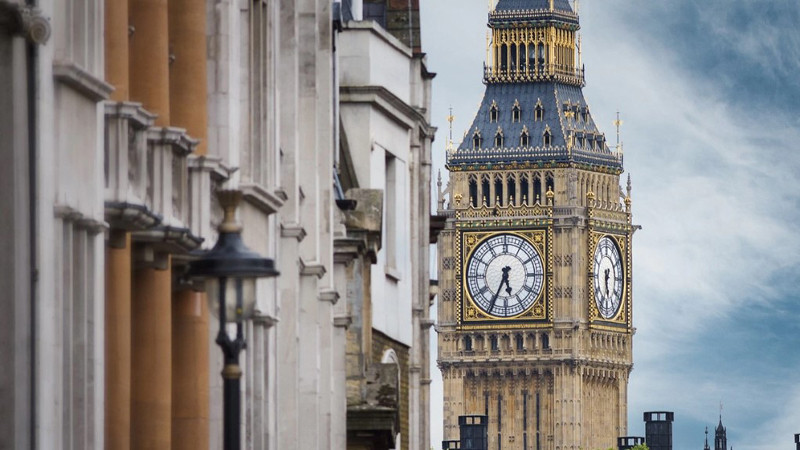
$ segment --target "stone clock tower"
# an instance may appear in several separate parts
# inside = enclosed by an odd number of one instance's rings
[[[597,128],[582,92],[584,80],[577,35],[579,18],[567,0],[500,0],[488,16],[491,35],[489,61],[484,69],[485,95],[474,120],[458,148],[448,143],[447,166],[451,177],[439,200],[439,214],[448,218],[439,239],[438,363],[444,378],[444,439],[457,440],[459,415],[487,415],[489,420],[489,449],[531,450],[593,449],[614,447],[617,437],[627,435],[627,384],[632,365],[632,235],[630,186],[621,191],[622,154],[619,146],[610,148],[603,133]]]

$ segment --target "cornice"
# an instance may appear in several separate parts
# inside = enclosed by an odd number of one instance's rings
[[[429,124],[424,114],[421,110],[410,105],[389,90],[383,86],[340,86],[340,102],[344,104],[349,103],[368,103],[374,105],[387,114],[397,123],[409,129],[419,127],[423,135],[428,136],[434,136],[437,129]]]
[[[80,93],[91,100],[97,102],[107,99],[114,89],[111,85],[96,77],[76,64],[69,62],[62,62],[56,61],[53,65],[53,75],[56,80]]]
[[[267,215],[271,215],[279,210],[286,200],[285,193],[266,189],[262,185],[253,183],[240,183],[239,189],[242,190],[244,200],[258,209]]]

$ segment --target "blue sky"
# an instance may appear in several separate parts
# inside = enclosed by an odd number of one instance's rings
[[[674,410],[674,449],[703,449],[704,427],[716,425],[721,401],[730,444],[738,450],[793,450],[793,433],[800,433],[800,257],[800,123],[800,3],[796,0],[581,0],[580,9],[587,85],[584,91],[596,121],[613,143],[615,112],[621,111],[626,170],[633,179],[634,221],[644,227],[634,238],[634,364],[629,393],[629,434],[643,436],[642,411]],[[422,0],[423,50],[427,52],[429,69],[438,73],[433,89],[433,122],[438,128],[434,171],[443,167],[449,105],[455,110],[454,134],[457,142],[470,124],[482,96],[481,69],[485,53],[487,0]],[[438,370],[434,368],[433,445],[441,440],[441,386]]]

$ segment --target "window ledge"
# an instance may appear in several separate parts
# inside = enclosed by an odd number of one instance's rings
[[[268,215],[270,215],[278,211],[284,203],[286,199],[282,192],[271,191],[258,184],[241,184],[240,187],[243,193],[244,199],[258,209]]]
[[[386,277],[390,279],[395,282],[399,282],[402,278],[402,273],[396,268],[392,266],[388,265],[387,264],[384,268]]]
[[[97,102],[107,99],[114,89],[111,85],[96,77],[74,63],[56,62],[53,66],[53,74],[56,80],[70,87],[93,101]]]

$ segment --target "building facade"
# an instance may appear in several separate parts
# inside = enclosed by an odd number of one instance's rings
[[[247,246],[276,261],[281,276],[257,283],[255,318],[246,324],[247,349],[242,356],[242,440],[246,448],[348,448],[352,379],[363,377],[363,387],[381,363],[393,366],[397,387],[388,416],[394,426],[389,448],[427,448],[429,261],[428,207],[432,129],[429,124],[430,78],[418,45],[418,8],[407,11],[405,28],[392,21],[399,39],[373,19],[363,21],[363,3],[322,0],[78,0],[23,2],[0,0],[1,151],[3,180],[0,287],[8,294],[1,303],[0,350],[8,366],[0,377],[0,448],[83,449],[187,449],[222,448],[222,356],[213,339],[219,328],[203,291],[184,277],[192,252],[213,247],[221,212],[213,191],[223,188],[243,191],[239,215]],[[403,79],[383,76],[377,61],[388,59]],[[357,324],[364,337],[357,348],[350,344]]]
[[[338,165],[342,190],[346,198],[354,200],[353,209],[341,211],[346,218],[341,237],[336,239],[337,254],[349,252],[355,242],[369,254],[369,262],[361,255],[357,265],[362,269],[348,273],[347,285],[364,285],[357,295],[349,295],[351,325],[347,333],[348,362],[347,371],[348,448],[426,449],[429,445],[429,331],[433,323],[429,318],[430,300],[429,247],[431,148],[435,130],[430,124],[431,73],[427,71],[425,56],[421,52],[418,2],[403,2],[403,8],[385,1],[343,3],[345,15],[352,14],[353,20],[346,20],[339,40],[341,137]],[[379,392],[389,392],[393,387],[399,394],[395,405]]]
[[[458,416],[488,415],[489,449],[546,450],[615,447],[618,437],[627,435],[627,386],[632,364],[632,257],[631,186],[621,189],[622,155],[620,147],[610,148],[594,121],[582,92],[584,80],[580,57],[578,16],[568,0],[500,0],[489,14],[490,41],[484,74],[485,94],[473,122],[459,146],[448,144],[446,165],[451,177],[439,196],[439,214],[448,217],[439,238],[438,364],[442,372],[444,391],[444,439],[458,439]]]

